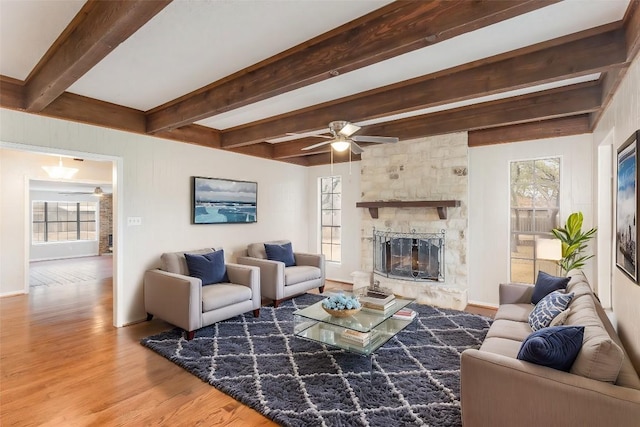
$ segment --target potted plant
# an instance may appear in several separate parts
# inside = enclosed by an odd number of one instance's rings
[[[574,212],[568,218],[564,228],[553,229],[552,232],[556,238],[560,240],[562,244],[562,257],[558,262],[562,270],[566,273],[573,269],[577,269],[581,268],[585,265],[585,261],[593,257],[593,255],[584,255],[583,252],[587,247],[588,241],[594,237],[597,230],[593,228],[584,233],[582,232],[583,218],[582,212]]]

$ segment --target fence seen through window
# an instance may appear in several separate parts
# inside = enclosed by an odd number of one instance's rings
[[[337,262],[341,262],[341,198],[342,196],[341,177],[337,176],[320,178],[320,184],[321,190],[320,194],[321,220],[321,251],[327,261]]]
[[[97,202],[64,202],[34,201],[32,204],[32,243],[59,242],[85,240],[97,240]]]

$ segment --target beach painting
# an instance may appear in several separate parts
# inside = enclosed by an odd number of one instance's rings
[[[193,177],[192,220],[194,224],[248,223],[257,222],[257,182],[252,182],[215,178]]]
[[[638,282],[638,257],[637,253],[638,233],[637,227],[638,197],[637,140],[638,132],[635,132],[619,149],[617,155],[617,185],[616,208],[616,265],[631,279],[636,283]]]

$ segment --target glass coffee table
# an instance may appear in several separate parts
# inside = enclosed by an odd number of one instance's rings
[[[395,298],[395,304],[383,312],[376,312],[364,309],[352,316],[342,318],[330,316],[322,307],[322,300],[306,308],[297,310],[293,313],[294,317],[294,336],[324,344],[364,356],[370,356],[395,335],[412,323],[413,319],[409,320],[392,318],[394,314],[413,302],[413,299]]]

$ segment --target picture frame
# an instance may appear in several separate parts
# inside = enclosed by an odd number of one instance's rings
[[[257,182],[193,176],[192,181],[192,213],[191,218],[192,224],[210,224],[251,223],[257,222]]]
[[[639,203],[638,188],[638,169],[637,165],[638,153],[638,140],[640,136],[640,130],[636,130],[620,147],[617,152],[616,197],[616,266],[635,283],[638,284],[638,228],[636,224]]]

